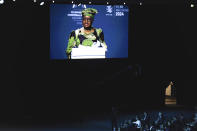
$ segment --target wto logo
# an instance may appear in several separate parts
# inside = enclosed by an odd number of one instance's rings
[[[113,10],[112,6],[107,6],[106,9],[107,13],[112,13],[113,11]]]

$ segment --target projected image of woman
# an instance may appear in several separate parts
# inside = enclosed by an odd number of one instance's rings
[[[99,12],[95,9],[91,8],[87,8],[82,11],[82,23],[83,27],[79,29],[77,29],[71,32],[68,42],[67,48],[66,49],[66,53],[69,59],[71,59],[71,56],[72,48],[77,48],[81,46],[98,47],[102,47],[106,49],[107,51],[107,46],[104,40],[104,34],[101,28],[95,28],[92,26],[94,19],[95,14],[96,14]]]

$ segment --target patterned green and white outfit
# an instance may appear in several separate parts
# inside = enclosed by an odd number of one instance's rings
[[[92,46],[96,43],[99,43],[99,46],[97,47],[102,47],[106,49],[107,49],[107,46],[104,40],[104,34],[101,28],[93,28],[94,31],[93,32],[89,34],[85,34],[84,29],[84,27],[81,28],[71,32],[68,42],[67,48],[66,49],[66,53],[69,59],[70,59],[71,55],[70,57],[72,50],[72,48],[78,48],[79,46],[80,45],[87,46],[91,47]]]

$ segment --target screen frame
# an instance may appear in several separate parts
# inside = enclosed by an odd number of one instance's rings
[[[53,62],[51,63],[57,62],[64,61],[64,63],[67,63],[67,60],[69,64],[72,60],[74,62],[91,61],[96,61],[103,62],[101,61],[106,62],[111,60],[118,61],[116,60],[121,61],[126,61],[124,60],[128,61],[130,58],[130,43],[131,39],[130,36],[131,28],[130,30],[131,24],[130,26],[131,21],[130,18],[131,18],[130,14],[131,16],[131,11],[129,3],[125,4],[124,4],[121,2],[110,2],[110,4],[103,3],[101,2],[102,3],[97,2],[96,4],[95,2],[91,5],[101,5],[106,6],[110,5],[112,6],[116,5],[120,5],[124,6],[128,8],[128,35],[127,33],[128,41],[127,48],[128,54],[127,52],[127,57],[119,58],[96,58],[80,59],[51,59],[50,54],[50,48],[51,44],[49,41],[49,60]],[[73,5],[69,2],[55,2],[55,4],[68,4]],[[78,2],[78,4],[89,4],[86,2]],[[49,12],[50,12],[50,8],[51,4],[53,4],[52,2],[49,6]],[[49,15],[49,20],[50,18],[50,14]],[[50,26],[49,29],[50,31]],[[76,2],[75,4],[77,4]],[[49,38],[50,40],[50,37]]]

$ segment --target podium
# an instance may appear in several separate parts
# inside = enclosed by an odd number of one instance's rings
[[[87,47],[89,48],[72,48],[71,57],[71,59],[90,59],[101,58],[105,58],[105,53],[106,49],[101,47],[102,48]]]

